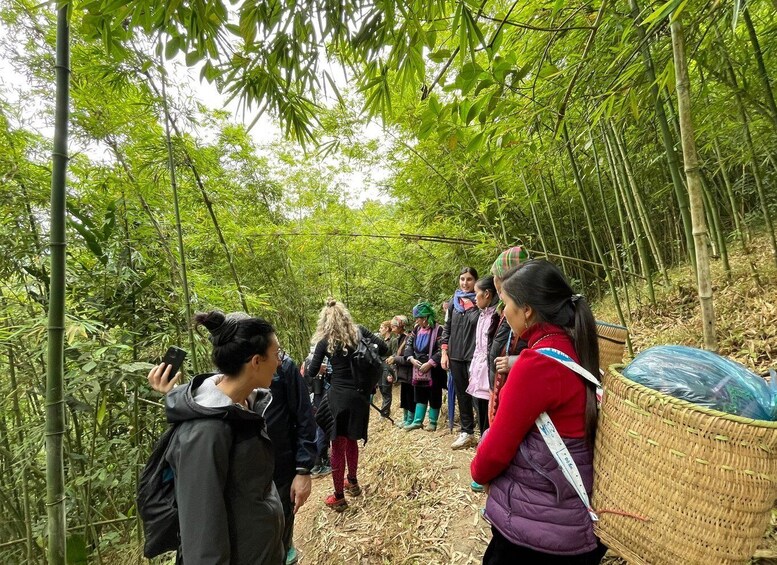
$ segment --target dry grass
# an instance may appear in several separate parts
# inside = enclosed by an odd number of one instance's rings
[[[295,527],[295,539],[305,563],[392,563],[479,563],[490,535],[489,525],[480,518],[480,508],[484,505],[485,497],[470,490],[469,464],[475,450],[451,451],[450,444],[455,437],[447,431],[447,415],[444,408],[439,421],[446,429],[434,433],[418,430],[411,432],[399,430],[373,412],[369,443],[360,450],[359,477],[364,493],[359,497],[349,499],[349,509],[339,514],[325,507],[322,500],[332,491],[331,476],[316,479],[310,501],[299,513]],[[396,393],[395,406],[399,405]]]

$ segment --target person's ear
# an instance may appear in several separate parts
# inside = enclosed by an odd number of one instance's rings
[[[527,327],[535,323],[534,317],[535,313],[533,309],[530,305],[525,305],[524,308],[524,313]]]

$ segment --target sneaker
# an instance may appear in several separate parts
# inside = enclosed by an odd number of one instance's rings
[[[313,478],[316,478],[331,474],[332,470],[331,466],[328,464],[323,464],[319,466],[319,467],[317,472],[310,471]]]
[[[311,468],[310,473],[312,477],[315,477],[320,475],[321,468],[322,466],[318,464],[316,464]]]
[[[348,504],[344,496],[342,498],[338,498],[335,494],[330,494],[325,500],[325,504],[329,507],[333,509],[337,512],[342,512],[347,508]]]
[[[294,565],[298,563],[298,556],[296,548],[292,546],[289,549],[287,553],[286,558],[285,565]]]
[[[355,497],[362,494],[362,490],[358,483],[350,483],[347,479],[344,484],[344,492],[351,496]]]
[[[456,440],[451,444],[451,449],[456,450],[471,446],[475,444],[475,439],[473,434],[469,434],[465,432],[461,432]]]
[[[486,490],[485,489],[482,485],[474,481],[472,481],[470,486],[472,491],[478,493],[482,493]]]

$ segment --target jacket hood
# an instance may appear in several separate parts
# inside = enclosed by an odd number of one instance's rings
[[[194,399],[193,391],[200,387],[206,379],[215,375],[217,373],[207,373],[196,376],[187,384],[175,388],[167,394],[165,400],[166,415],[169,423],[177,423],[195,419],[211,418],[235,421],[251,421],[262,420],[264,412],[272,399],[268,389],[255,389],[256,396],[252,410],[243,409],[234,404],[222,407],[208,407],[198,404]]]

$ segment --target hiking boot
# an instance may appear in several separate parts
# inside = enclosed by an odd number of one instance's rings
[[[344,492],[350,496],[354,497],[358,496],[362,494],[362,490],[358,483],[351,483],[347,478],[344,484]]]
[[[325,504],[329,507],[333,509],[337,512],[342,512],[347,508],[348,504],[344,496],[342,498],[338,498],[335,494],[330,494],[325,500]]]
[[[476,442],[473,434],[470,434],[465,432],[461,432],[456,440],[451,444],[451,449],[456,450],[464,448],[469,447],[476,444]]]

